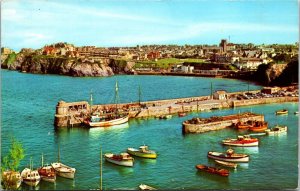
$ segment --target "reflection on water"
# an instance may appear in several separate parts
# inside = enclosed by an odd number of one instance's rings
[[[236,150],[242,153],[249,154],[255,154],[259,153],[259,147],[239,147],[241,148],[238,149]]]
[[[249,163],[238,163],[238,167],[236,168],[248,169],[249,167]]]
[[[200,171],[198,171],[196,172],[197,176],[200,176],[205,179],[211,181],[217,182],[222,185],[228,185],[229,183],[229,177],[226,177],[215,174],[211,174],[206,172]]]
[[[136,163],[137,162],[138,162],[142,165],[152,164],[156,164],[156,159],[152,159],[142,158],[136,157],[134,158]]]
[[[134,171],[133,167],[120,166],[120,165],[113,164],[107,161],[104,162],[104,167],[110,170],[118,171],[120,175],[125,176],[133,173]]]

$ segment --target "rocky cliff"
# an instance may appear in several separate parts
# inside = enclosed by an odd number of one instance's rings
[[[81,59],[62,57],[54,57],[42,55],[37,55],[30,53],[22,52],[14,56],[8,55],[7,59],[2,63],[1,67],[6,69],[15,70],[31,73],[50,74],[56,74],[74,76],[110,76],[116,74],[122,73],[126,73],[129,71],[128,66],[130,63],[125,62],[121,64],[112,59],[108,59],[104,58],[99,61],[88,60],[86,59]]]

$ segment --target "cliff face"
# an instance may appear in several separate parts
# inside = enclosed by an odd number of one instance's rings
[[[95,62],[89,61],[84,59],[80,59],[59,57],[51,57],[47,56],[30,54],[21,52],[12,58],[8,61],[9,55],[0,67],[12,70],[18,70],[24,72],[32,73],[49,74],[55,74],[75,76],[110,76],[115,74],[123,73],[127,73],[129,70],[127,66],[128,65],[126,61],[120,63],[110,59],[102,59],[101,61]]]

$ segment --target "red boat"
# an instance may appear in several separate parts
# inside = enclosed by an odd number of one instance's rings
[[[44,166],[38,169],[38,172],[39,174],[42,179],[42,180],[54,183],[56,179],[56,174],[54,169],[51,165],[48,165]]]
[[[255,121],[254,125],[248,129],[251,131],[256,132],[264,132],[268,127],[268,122],[260,121]]]
[[[216,174],[221,176],[225,176],[228,177],[229,175],[229,171],[225,169],[221,169],[213,167],[206,166],[201,164],[197,165],[196,166],[196,167],[198,170],[207,172],[212,174]]]
[[[240,121],[235,124],[235,128],[240,129],[248,129],[253,126],[252,121],[242,122]]]
[[[178,115],[179,117],[183,117],[187,115],[187,113],[183,112],[179,112]]]
[[[245,136],[238,136],[237,139],[226,139],[221,142],[225,145],[234,146],[248,147],[249,146],[258,146],[259,142],[260,141],[256,138],[252,138],[248,135],[243,135]]]

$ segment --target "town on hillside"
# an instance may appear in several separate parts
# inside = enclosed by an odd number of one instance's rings
[[[131,47],[105,47],[87,46],[77,47],[72,44],[62,42],[48,45],[36,50],[28,48],[24,48],[18,53],[6,47],[1,49],[1,62],[5,63],[13,62],[17,54],[29,54],[39,58],[64,58],[78,60],[82,62],[97,63],[103,63],[103,60],[116,60],[120,63],[130,63],[130,71],[137,74],[158,73],[188,74],[213,76],[224,75],[234,72],[256,71],[259,65],[263,64],[274,63],[282,70],[294,58],[298,58],[298,43],[287,45],[274,44],[270,45],[255,45],[251,43],[247,44],[237,44],[230,42],[223,38],[218,45],[186,45],[182,46],[174,45],[147,45]]]

